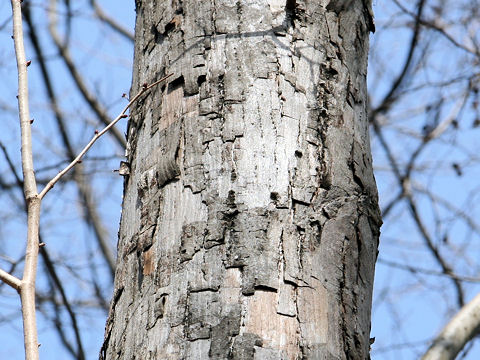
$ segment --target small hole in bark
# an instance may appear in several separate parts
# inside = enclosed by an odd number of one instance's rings
[[[294,25],[296,5],[296,0],[286,0],[285,10],[286,14],[285,21],[286,19],[287,26],[291,26],[293,27]]]
[[[277,201],[279,198],[279,194],[276,192],[271,192],[270,195],[270,199],[274,201]]]
[[[235,191],[231,190],[228,193],[227,199],[227,203],[230,205],[234,205],[235,201]]]
[[[200,75],[197,79],[197,83],[199,87],[206,81],[206,75]]]
[[[333,76],[337,75],[338,73],[339,72],[335,69],[331,67],[329,70],[329,73]]]
[[[155,43],[158,43],[160,39],[161,38],[162,38],[157,29],[155,25],[152,25],[150,30],[151,34],[155,35],[154,36],[154,39]]]
[[[297,150],[295,152],[295,156],[298,158],[302,158],[303,154],[301,151]]]
[[[255,287],[254,285],[254,290],[258,290],[266,292],[272,292],[277,293],[278,291],[278,290],[272,287],[265,285],[256,285]]]
[[[174,28],[175,28],[176,23],[174,22],[176,21],[172,21],[170,22],[165,26],[165,30],[163,35],[165,35]]]
[[[176,89],[177,89],[184,86],[184,82],[185,83],[183,75],[178,78],[172,81],[168,84],[168,93],[170,93]]]

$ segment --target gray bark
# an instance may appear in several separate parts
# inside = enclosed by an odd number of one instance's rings
[[[328,6],[328,1],[295,1],[287,0],[137,1],[134,72],[132,92],[166,74],[174,73],[169,85],[157,89],[134,108],[128,130],[128,159],[131,176],[126,176],[114,294],[100,358],[119,359],[368,359],[371,297],[380,223],[376,187],[372,172],[366,111],[366,74],[370,12],[360,0]]]

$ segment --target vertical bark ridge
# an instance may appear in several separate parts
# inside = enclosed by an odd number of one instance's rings
[[[180,1],[137,1],[135,60],[132,92],[166,73],[175,73],[170,85],[157,89],[133,110],[128,129],[128,156],[132,175],[126,180],[118,252],[115,291],[101,355],[104,359],[368,359],[371,297],[380,221],[371,163],[366,114],[366,75],[368,32],[362,1],[353,1],[345,8],[328,10],[327,1],[244,0]]]

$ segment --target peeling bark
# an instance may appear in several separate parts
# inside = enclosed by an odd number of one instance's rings
[[[147,97],[132,110],[127,147],[130,176],[125,177],[124,203],[119,237],[115,289],[101,354],[101,359],[368,359],[371,298],[380,220],[370,154],[366,108],[366,73],[370,14],[361,0],[329,5],[329,1],[250,0],[180,1],[136,1],[137,13],[133,91],[167,73],[174,73],[173,80]]]

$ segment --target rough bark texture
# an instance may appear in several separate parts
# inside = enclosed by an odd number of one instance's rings
[[[372,172],[366,111],[366,74],[370,12],[362,0],[351,1],[219,0],[204,1],[188,0],[136,1],[137,13],[134,78],[132,92],[166,74],[174,74],[168,86],[158,88],[133,110],[128,132],[128,159],[131,175],[126,178],[114,294],[101,357],[111,359],[368,359],[371,297],[380,221],[375,183]]]

